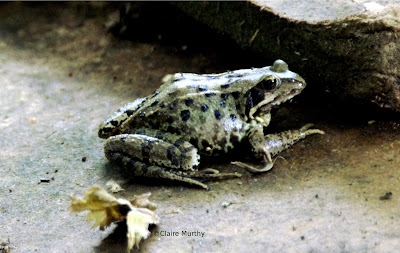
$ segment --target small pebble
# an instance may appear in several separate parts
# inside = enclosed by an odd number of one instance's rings
[[[392,195],[393,195],[392,192],[386,192],[385,194],[379,197],[379,200],[387,200],[391,199]]]

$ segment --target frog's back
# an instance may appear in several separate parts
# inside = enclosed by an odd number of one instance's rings
[[[136,112],[135,116],[122,124],[121,129],[122,133],[136,133],[141,128],[149,128],[175,134],[181,138],[191,142],[202,154],[212,155],[229,152],[230,149],[243,138],[247,124],[238,113],[236,101],[239,97],[239,93],[224,92],[217,90],[208,90],[203,93],[197,92],[179,92],[179,90],[167,89],[171,92],[177,92],[173,99],[160,99],[166,94],[161,90],[157,97],[160,101],[149,99],[143,104],[149,104],[149,106],[144,106]]]
[[[243,94],[245,89],[249,89],[248,83],[257,83],[257,81],[269,74],[273,74],[268,67],[256,69],[245,69],[216,74],[205,74],[177,73],[169,77],[159,88],[146,98],[138,99],[122,108],[100,125],[99,136],[103,138],[122,133],[128,133],[137,128],[143,127],[160,128],[166,131],[169,130],[159,125],[164,121],[171,124],[173,118],[177,118],[179,127],[187,126],[189,122],[185,122],[185,118],[189,117],[190,109],[184,107],[195,102],[202,108],[209,107],[221,103],[221,98],[231,95],[237,99],[240,94]],[[234,108],[234,105],[228,105],[227,108]],[[225,101],[225,103],[232,102],[233,101]],[[215,107],[210,109],[218,110]]]

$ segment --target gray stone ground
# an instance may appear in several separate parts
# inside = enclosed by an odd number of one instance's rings
[[[256,252],[393,252],[398,250],[400,232],[399,212],[400,190],[400,121],[392,119],[381,119],[376,115],[361,117],[351,115],[342,108],[298,103],[279,110],[275,128],[295,128],[311,121],[327,133],[323,136],[313,136],[284,152],[272,171],[259,175],[246,174],[240,179],[212,182],[210,192],[173,183],[130,180],[104,158],[103,141],[97,137],[97,125],[122,105],[136,98],[149,94],[158,86],[163,75],[180,71],[199,72],[204,69],[213,72],[213,54],[194,53],[180,54],[168,47],[149,42],[145,43],[120,41],[104,31],[103,25],[105,21],[102,15],[83,15],[81,9],[73,5],[51,4],[1,3],[0,8],[0,221],[0,239],[10,239],[11,252],[124,252],[125,244],[123,226],[113,226],[105,231],[91,230],[83,214],[71,214],[67,209],[70,203],[68,194],[80,194],[92,185],[104,186],[109,179],[117,180],[127,190],[116,195],[123,198],[150,191],[152,200],[158,204],[161,224],[152,231],[197,231],[206,233],[203,238],[183,236],[167,237],[153,236],[141,245],[140,252],[247,252],[249,248]],[[216,168],[235,170],[228,162],[211,163]],[[388,191],[394,195],[388,200],[378,199]],[[40,182],[48,178],[49,183]]]

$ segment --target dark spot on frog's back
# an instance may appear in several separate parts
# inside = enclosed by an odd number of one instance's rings
[[[132,114],[136,111],[132,110],[127,110],[126,112],[127,116],[129,116],[134,115]]]
[[[228,84],[225,84],[221,85],[222,90],[223,89],[226,89],[230,87],[230,85]]]
[[[223,114],[220,112],[222,111],[216,110],[215,109],[214,114],[216,119],[219,120],[223,118]]]
[[[206,112],[208,109],[209,108],[208,105],[204,104],[203,105],[202,104],[200,108],[202,112]]]
[[[159,102],[159,100],[157,99],[149,106],[154,106],[158,104]]]
[[[190,111],[188,110],[182,110],[180,114],[181,117],[183,121],[186,121],[190,119]]]
[[[217,95],[214,93],[208,93],[204,95],[207,97],[211,97]]]
[[[229,95],[229,93],[224,93],[222,94],[221,95],[221,99],[225,100],[228,99]]]
[[[116,126],[118,126],[118,121],[112,120],[114,121],[110,121],[111,125]]]
[[[194,101],[193,99],[189,98],[185,100],[185,104],[186,106],[190,106],[193,105]]]

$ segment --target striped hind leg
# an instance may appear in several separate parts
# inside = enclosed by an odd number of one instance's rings
[[[154,130],[149,130],[140,134],[123,134],[110,137],[105,144],[105,153],[107,158],[112,161],[122,164],[125,168],[129,169],[131,174],[135,176],[155,177],[176,180],[199,186],[206,189],[209,188],[200,181],[211,179],[223,179],[242,176],[240,174],[232,173],[220,173],[216,170],[207,170],[197,171],[200,158],[196,148],[188,142],[183,140],[175,140],[172,135],[168,133],[162,134],[158,131]],[[159,138],[151,137],[151,135],[157,136]]]

